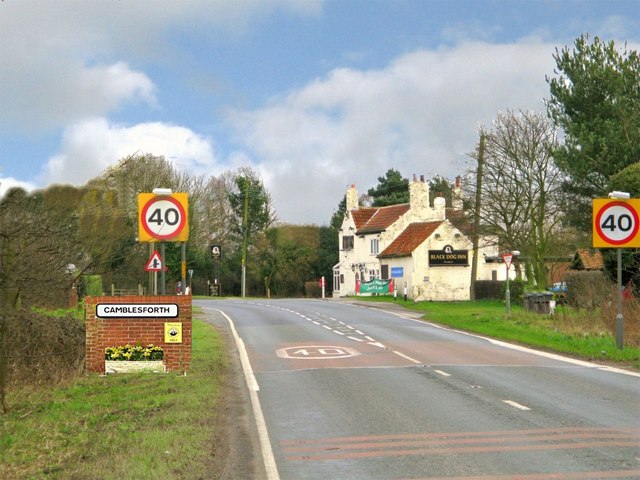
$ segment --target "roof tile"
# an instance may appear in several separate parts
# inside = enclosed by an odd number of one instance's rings
[[[390,226],[409,210],[409,204],[401,204],[382,207],[364,207],[351,211],[352,216],[356,227],[357,234],[375,233],[383,231]]]
[[[387,257],[397,257],[408,256],[420,245],[433,234],[436,229],[444,222],[441,221],[434,222],[412,223],[386,248],[379,255],[380,258]]]

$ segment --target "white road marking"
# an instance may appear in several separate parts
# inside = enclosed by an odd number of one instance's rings
[[[420,364],[423,363],[419,361],[402,353],[398,351],[393,351],[393,353],[403,358],[416,364]]]
[[[382,343],[375,341],[371,342],[368,342],[369,346],[370,345],[376,346],[382,348],[387,348]]]
[[[434,369],[435,372],[445,377],[447,377],[451,376],[450,374],[441,370]]]
[[[257,392],[259,387],[255,378],[244,343],[238,334],[232,319],[220,310],[204,307],[202,308],[216,311],[223,315],[229,322],[232,333],[237,345],[246,382],[248,387],[261,446],[263,461],[267,476],[267,480],[280,480],[280,478],[271,445],[266,424]]]
[[[335,330],[333,330],[334,333],[344,336],[345,334],[345,333]]]
[[[356,337],[348,336],[346,337],[348,338],[355,341],[359,342],[363,342],[365,340]]]
[[[514,401],[508,400],[503,400],[504,403],[509,405],[520,410],[527,411],[531,410],[530,408],[520,404]]]

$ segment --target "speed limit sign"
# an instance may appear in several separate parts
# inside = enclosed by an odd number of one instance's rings
[[[187,241],[189,233],[188,222],[188,198],[186,193],[176,193],[168,195],[156,195],[152,193],[140,193],[138,197],[139,217],[139,241],[144,242],[164,241],[177,242]]]
[[[638,213],[640,210],[640,199],[619,200],[615,199],[593,199],[593,247],[602,248],[612,247],[617,248],[636,248],[640,247],[640,237],[638,233],[640,230],[640,218]]]

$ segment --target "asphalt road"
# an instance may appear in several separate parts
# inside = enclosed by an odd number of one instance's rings
[[[193,300],[208,315],[224,316],[236,336],[262,444],[262,452],[268,480],[411,479],[617,479],[640,478],[640,376],[597,365],[575,361],[445,329],[408,317],[409,312],[380,310],[341,302],[310,300],[229,300],[217,301]]]

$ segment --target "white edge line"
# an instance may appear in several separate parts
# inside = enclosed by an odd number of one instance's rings
[[[239,337],[232,319],[220,310],[203,307],[204,308],[216,311],[223,315],[228,321],[238,349],[246,381],[249,391],[261,447],[263,460],[268,480],[278,480],[280,479],[270,441],[266,424],[257,392],[259,388],[246,351],[243,340]]]
[[[448,373],[441,370],[435,369],[434,370],[434,371],[442,376],[446,377],[450,377],[451,375]]]
[[[640,373],[615,367],[608,366],[586,361],[576,359],[558,354],[536,350],[532,348],[522,346],[464,331],[433,323],[426,320],[410,318],[393,312],[384,312],[398,317],[414,322],[428,325],[438,329],[450,331],[477,338],[487,341],[495,345],[510,349],[528,353],[550,359],[583,367],[596,369],[601,371],[621,374],[640,378]]]

